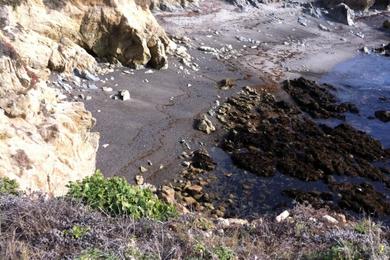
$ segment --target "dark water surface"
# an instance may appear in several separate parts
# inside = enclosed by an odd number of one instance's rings
[[[385,148],[390,148],[390,123],[384,123],[375,118],[373,119],[375,111],[380,110],[390,110],[390,58],[377,55],[359,55],[334,67],[332,71],[320,79],[320,83],[327,83],[333,85],[337,88],[337,95],[341,101],[355,103],[361,112],[357,115],[353,114],[347,114],[347,120],[349,124],[369,134],[381,142]]]

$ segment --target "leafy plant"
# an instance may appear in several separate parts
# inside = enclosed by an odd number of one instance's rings
[[[18,183],[14,180],[9,179],[8,177],[3,177],[5,178],[0,178],[0,194],[12,194],[16,195],[18,194],[18,190],[19,186]]]
[[[83,237],[88,233],[90,229],[87,227],[75,225],[71,229],[67,230],[64,231],[64,235],[69,235],[76,239],[82,238]]]
[[[113,215],[131,215],[134,219],[149,218],[159,220],[166,220],[177,215],[176,209],[171,205],[165,203],[160,200],[148,189],[143,189],[129,184],[124,178],[120,177],[105,178],[99,170],[93,175],[81,181],[75,182],[71,182],[68,186],[69,190],[68,195],[73,198],[80,199],[86,204],[96,209],[99,209]]]
[[[216,255],[217,259],[222,260],[231,260],[235,259],[235,257],[234,253],[231,249],[224,246],[219,246],[214,249],[214,254]]]
[[[103,252],[101,250],[97,249],[89,249],[85,251],[81,253],[82,254],[75,259],[78,260],[115,260],[119,259],[119,258],[112,254]]]
[[[195,219],[194,224],[195,227],[206,231],[211,229],[215,226],[214,225],[212,221],[206,218],[202,217]]]
[[[197,242],[193,247],[193,252],[195,256],[194,259],[211,259],[212,257],[209,250],[206,247],[203,243],[199,242]]]
[[[364,255],[360,252],[361,248],[359,248],[353,243],[349,241],[340,241],[335,245],[334,245],[327,250],[322,252],[315,256],[310,257],[309,259],[314,259],[333,260],[344,260],[361,259],[365,259]]]
[[[373,228],[373,222],[369,219],[363,219],[355,225],[354,230],[359,233],[362,234],[366,234],[370,232]]]

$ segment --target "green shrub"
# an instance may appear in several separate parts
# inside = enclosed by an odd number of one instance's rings
[[[367,234],[372,230],[375,228],[374,225],[374,223],[369,219],[364,219],[362,220],[356,224],[354,230],[359,233],[362,234]]]
[[[89,227],[87,227],[75,225],[71,229],[67,230],[64,230],[64,235],[69,235],[74,238],[77,239],[84,237],[89,231],[90,230]]]
[[[6,177],[2,178],[0,178],[0,194],[12,194],[16,195],[18,194],[18,190],[19,186],[17,182]]]
[[[216,255],[217,259],[222,260],[231,260],[235,259],[235,257],[234,253],[231,249],[224,246],[220,246],[214,249],[214,254]]]
[[[68,195],[73,198],[80,199],[86,204],[93,208],[102,210],[113,215],[131,215],[134,219],[147,218],[162,220],[166,220],[177,215],[174,207],[165,203],[160,200],[148,189],[142,189],[138,187],[130,185],[124,178],[120,177],[105,178],[99,170],[93,175],[81,181],[75,182],[71,182],[68,186],[69,190]]]
[[[119,258],[114,255],[110,253],[106,253],[98,249],[89,249],[83,252],[79,256],[74,259],[78,260],[119,260]]]

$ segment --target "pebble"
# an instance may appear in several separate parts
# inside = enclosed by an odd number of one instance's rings
[[[104,148],[106,148],[110,145],[108,144],[103,144],[102,147]]]
[[[104,92],[111,92],[114,90],[110,87],[104,87],[102,88]]]
[[[139,169],[140,172],[143,173],[147,172],[148,171],[146,167],[142,166],[140,166]]]
[[[182,166],[187,167],[188,167],[192,164],[188,161],[184,161],[183,163],[182,161]]]
[[[98,89],[98,86],[97,88],[96,84],[89,82],[87,86],[88,88],[94,90]]]
[[[321,24],[318,25],[318,26],[321,30],[325,31],[329,31],[331,30],[327,27]]]

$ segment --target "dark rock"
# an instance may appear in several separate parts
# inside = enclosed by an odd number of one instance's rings
[[[288,190],[285,190],[283,193],[288,196],[300,203],[308,203],[314,207],[315,208],[320,209],[318,208],[330,207],[335,208],[333,204],[333,198],[334,200],[332,193],[328,192],[323,192],[313,191],[309,192],[292,189]]]
[[[336,90],[333,86],[325,84],[323,85],[319,85],[313,81],[307,80],[302,77],[294,80],[285,81],[283,87],[286,92],[291,95],[291,96],[297,104],[303,111],[308,113],[314,118],[328,118],[333,117],[341,119],[345,118],[342,114],[346,112],[357,113],[359,112],[357,108],[354,104],[349,103],[345,103],[337,104],[337,100],[335,96],[330,92]]]
[[[375,117],[382,121],[386,123],[390,121],[390,111],[380,110],[375,112]]]
[[[347,183],[343,183],[341,184],[335,184],[330,187],[335,191],[341,194],[339,205],[340,207],[353,210],[357,212],[363,212],[376,215],[386,215],[390,214],[390,203],[383,194],[376,191],[374,189],[371,185],[364,183],[358,185]]]
[[[383,27],[386,29],[390,29],[390,19],[388,19],[383,22]]]
[[[373,50],[377,53],[379,53],[385,56],[390,56],[390,43],[389,43],[386,45],[375,49]]]
[[[329,8],[333,8],[339,6],[340,4],[344,4],[351,8],[355,10],[366,10],[373,6],[376,1],[374,0],[322,0],[322,2],[325,6]]]
[[[350,26],[353,25],[354,25],[354,18],[355,14],[353,10],[347,5],[343,3],[341,3],[330,10],[330,16],[337,21],[345,24]]]
[[[387,156],[380,143],[365,133],[357,130],[346,124],[342,124],[334,128],[323,125],[319,125],[299,111],[296,105],[278,101],[271,95],[266,93],[260,94],[256,97],[248,92],[244,92],[238,96],[228,100],[230,107],[227,111],[227,120],[225,124],[231,129],[222,142],[221,147],[232,154],[232,160],[237,166],[261,176],[273,176],[277,170],[284,174],[308,181],[319,180],[330,180],[332,175],[362,176],[375,180],[387,181],[387,177],[373,165],[373,162]],[[307,81],[311,84],[303,84],[308,89],[298,88],[303,90],[291,92],[297,95],[297,103],[301,102],[298,95],[306,96],[302,103],[308,100],[307,104],[315,105],[302,106],[309,114],[313,114],[312,108],[317,115],[339,116],[339,111],[345,111],[349,106],[338,107],[335,103],[335,98],[326,91],[311,90],[315,83]],[[244,105],[245,101],[249,103],[249,107]],[[302,79],[297,82],[307,82]],[[322,109],[319,103],[324,104]]]
[[[192,166],[196,168],[202,169],[208,171],[214,170],[216,164],[212,159],[206,150],[202,149],[201,149],[194,152],[192,160]]]
[[[236,80],[232,79],[224,79],[220,81],[217,84],[218,88],[223,89],[221,90],[226,90],[231,88],[235,86],[236,84]]]

